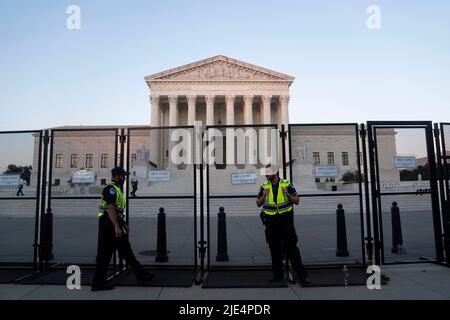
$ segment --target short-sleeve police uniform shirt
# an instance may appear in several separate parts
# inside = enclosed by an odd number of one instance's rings
[[[292,182],[291,183],[287,188],[287,191],[290,195],[295,196],[297,195],[297,192]],[[279,185],[280,181],[275,185],[272,185],[273,197],[275,199],[277,199]],[[264,188],[263,190],[262,186],[261,186],[258,194],[258,198],[262,197]]]
[[[103,198],[106,203],[106,204],[110,204],[114,205],[116,201],[116,195],[117,197],[116,191],[114,187],[110,185],[109,185],[105,187],[103,191]]]

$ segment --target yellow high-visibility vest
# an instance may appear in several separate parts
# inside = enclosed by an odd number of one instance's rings
[[[120,215],[122,215],[126,205],[126,201],[122,191],[114,182],[110,182],[102,191],[102,194],[99,206],[98,216],[99,218],[104,215],[105,211],[107,211],[107,204],[103,197],[104,190],[108,187],[111,186],[115,189],[116,199],[114,206],[115,206],[116,212]]]
[[[278,185],[278,190],[276,202],[275,202],[273,194],[272,183],[269,181],[265,181],[262,186],[263,189],[268,190],[268,194],[263,205],[262,211],[268,215],[273,215],[287,213],[293,211],[293,205],[287,196],[282,192],[282,188],[286,188],[290,186],[291,182],[289,181],[291,180],[281,179]]]

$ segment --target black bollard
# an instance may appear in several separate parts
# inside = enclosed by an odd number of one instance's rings
[[[157,220],[157,250],[155,260],[155,262],[167,262],[168,260],[167,248],[166,233],[166,215],[164,211],[164,208],[160,207]]]
[[[396,254],[398,253],[402,253],[403,240],[402,236],[402,232],[400,214],[399,208],[397,202],[393,201],[391,209],[392,232],[392,247],[391,251]]]
[[[222,262],[230,260],[228,254],[227,249],[227,241],[226,220],[226,214],[223,207],[219,207],[218,220],[218,224],[217,245],[217,252],[216,261],[220,261]]]
[[[336,256],[341,257],[345,257],[349,256],[349,254],[347,246],[346,225],[345,220],[345,212],[342,204],[338,204],[338,209],[336,210],[337,232],[337,245]]]

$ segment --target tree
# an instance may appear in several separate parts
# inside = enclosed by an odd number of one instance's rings
[[[20,173],[22,172],[22,167],[18,166],[14,164],[9,164],[6,171],[3,173],[7,174]]]
[[[428,163],[423,166],[419,165],[416,169],[410,170],[400,170],[400,181],[418,181],[418,177],[420,173],[423,180],[429,180],[430,178],[430,174],[429,165]]]
[[[6,174],[20,174],[20,178],[24,180],[28,186],[30,185],[30,181],[31,177],[32,166],[19,166],[14,164],[10,164],[7,166],[7,170],[3,173]]]
[[[343,174],[341,179],[339,179],[345,183],[359,183],[360,181],[359,176],[359,172],[355,170],[356,171],[348,171]],[[361,182],[365,181],[364,180],[364,176],[361,172]]]

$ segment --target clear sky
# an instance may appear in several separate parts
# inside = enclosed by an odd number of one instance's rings
[[[363,122],[367,120],[419,120],[450,121],[450,0],[377,0],[259,1],[229,0],[187,1],[39,0],[0,0],[0,130],[35,129],[64,125],[119,124],[150,124],[150,110],[144,76],[173,67],[221,54],[297,77],[291,88],[290,122]],[[67,8],[72,3],[81,8],[81,30],[70,30],[66,28]],[[365,24],[369,16],[365,11],[370,4],[381,8],[381,30],[369,30]]]

